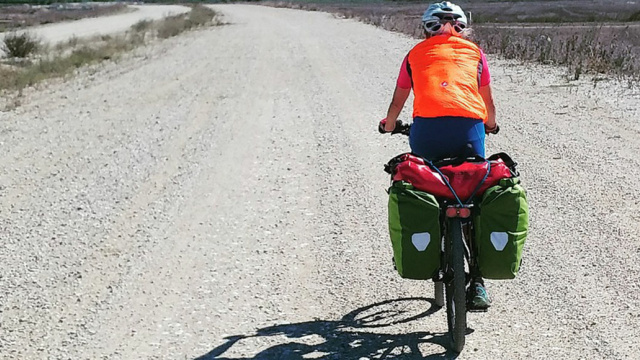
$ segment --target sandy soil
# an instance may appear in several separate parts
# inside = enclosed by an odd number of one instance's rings
[[[408,149],[406,137],[378,135],[376,125],[385,112],[403,56],[416,40],[323,13],[242,5],[217,6],[232,24],[191,33],[140,50],[118,63],[109,63],[85,70],[71,80],[26,93],[22,107],[0,114],[0,352],[5,359],[391,359],[445,358],[445,311],[433,309],[431,283],[401,280],[393,270],[386,221],[386,176],[381,166],[391,157]],[[490,59],[502,132],[488,140],[488,153],[506,151],[518,161],[531,206],[531,235],[526,245],[523,268],[517,280],[487,283],[495,305],[485,314],[469,314],[470,335],[460,359],[627,359],[637,357],[639,346],[640,194],[636,179],[640,178],[640,93],[614,81],[566,82],[561,69]]]

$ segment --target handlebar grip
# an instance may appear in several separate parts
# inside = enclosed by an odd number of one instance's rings
[[[401,134],[409,136],[411,125],[412,124],[404,123],[401,121],[399,119],[394,130],[392,133],[393,134]]]
[[[394,130],[390,133],[393,134],[397,134],[402,132],[402,130],[405,125],[401,120],[397,120],[396,123]]]
[[[379,124],[378,129],[379,133],[383,134],[387,133],[394,134],[403,134],[408,136],[411,125],[412,124],[407,124],[402,122],[401,120],[397,120],[395,126],[394,130],[390,132],[385,131],[386,119],[383,119]]]

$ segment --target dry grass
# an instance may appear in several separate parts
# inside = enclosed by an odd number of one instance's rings
[[[113,37],[104,42],[96,38],[91,42],[77,42],[73,48],[59,48],[56,52],[25,62],[7,62],[0,70],[0,90],[18,90],[35,84],[46,79],[64,76],[83,66],[99,62],[104,60],[117,59],[119,55],[142,44],[141,38],[132,32],[124,35]]]
[[[188,14],[175,15],[167,18],[158,26],[157,33],[158,37],[165,38],[176,36],[185,31],[198,27],[204,26],[209,24],[214,25],[222,25],[223,23],[218,13],[211,9],[199,4],[194,6]]]
[[[620,27],[603,24],[595,24],[587,27],[567,26],[506,28],[501,28],[494,25],[475,26],[475,37],[478,42],[487,52],[499,54],[506,58],[567,66],[569,77],[576,80],[584,73],[597,74],[603,74],[640,79],[640,27]]]
[[[151,20],[141,20],[132,26],[132,31],[140,33],[145,32],[146,32],[152,27],[153,23]]]

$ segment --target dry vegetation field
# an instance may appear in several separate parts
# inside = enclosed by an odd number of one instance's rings
[[[60,4],[48,5],[31,5],[25,4],[15,5],[0,5],[0,31],[5,31],[25,27],[44,24],[71,20],[75,20],[88,17],[94,17],[108,15],[126,11],[126,5],[122,3],[96,4],[83,3],[64,5]]]
[[[640,80],[640,1],[614,0],[577,1],[566,0],[562,1],[457,1],[470,14],[474,31],[473,38],[489,53],[498,54],[507,58],[563,65],[567,67],[568,79],[578,79],[582,73],[603,74],[624,77],[633,81]],[[342,17],[353,18],[379,26],[389,30],[405,33],[417,37],[423,36],[419,21],[427,3],[413,3],[386,1],[337,2],[322,1],[291,1],[265,2],[273,6],[332,12]]]

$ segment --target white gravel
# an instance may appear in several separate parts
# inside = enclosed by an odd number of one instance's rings
[[[22,107],[0,114],[0,355],[4,359],[262,359],[330,359],[433,358],[444,354],[445,311],[427,314],[433,293],[431,283],[401,280],[393,270],[386,224],[386,177],[381,164],[408,148],[406,138],[377,135],[376,124],[386,110],[401,60],[416,40],[349,20],[335,19],[329,14],[243,5],[220,5],[232,25],[190,33],[138,51],[124,60],[84,70],[75,78],[26,93]],[[566,82],[562,70],[489,58],[502,132],[488,141],[489,152],[506,151],[518,160],[531,205],[531,235],[526,245],[523,269],[518,280],[488,283],[495,304],[487,314],[469,314],[471,333],[460,359],[626,359],[638,357],[639,346],[640,198],[639,93],[614,80]]]

